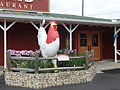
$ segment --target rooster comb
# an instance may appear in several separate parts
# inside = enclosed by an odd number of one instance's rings
[[[57,24],[56,21],[52,20],[48,23],[52,24],[51,23]]]

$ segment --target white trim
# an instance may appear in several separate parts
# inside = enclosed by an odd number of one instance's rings
[[[30,20],[36,21],[43,20],[43,18],[49,21],[52,20],[53,20],[61,22],[61,21],[67,23],[65,22],[70,23],[74,23],[78,24],[76,23],[87,24],[102,25],[112,25],[119,24],[120,22],[105,21],[94,20],[90,19],[92,20],[87,20],[83,19],[85,20],[81,19],[68,18],[56,17],[48,16],[50,17],[46,16],[42,16],[38,15],[40,16],[36,16],[32,15],[34,16],[30,15],[32,16],[28,15],[22,15],[8,14],[0,14],[0,17],[3,18],[8,19],[8,18],[12,20],[16,20],[14,19],[21,21],[25,20],[29,20],[32,21]]]
[[[116,32],[115,34],[118,34],[120,30],[120,27]]]
[[[44,28],[46,29],[49,25],[49,22]]]
[[[5,29],[4,31],[4,69],[8,68],[7,67],[6,63],[7,55],[6,57],[7,45],[7,34],[6,36],[7,31]]]
[[[4,32],[4,29],[2,25],[0,25],[0,27]]]
[[[40,22],[40,27],[43,27],[45,23],[45,19],[44,18],[41,24]]]
[[[69,33],[70,33],[70,31],[68,27],[63,23],[62,24]]]
[[[72,32],[70,32],[70,50],[72,50]]]
[[[29,22],[37,29],[35,30],[39,30],[41,26],[42,27],[43,27],[45,23],[45,19],[43,19],[42,24],[40,21],[39,26],[39,27],[32,21]]]
[[[120,55],[120,52],[117,52],[118,55]]]
[[[117,39],[113,39],[115,40],[114,43],[115,55],[115,61],[117,64]],[[115,36],[117,29],[116,31],[116,26],[114,29],[114,34]]]
[[[7,47],[7,30],[9,30],[16,22],[17,21],[12,22],[7,28],[7,22],[8,21],[4,20],[4,26],[0,25],[0,27],[4,32],[4,71],[7,67],[7,62],[6,61],[7,57],[6,55]]]
[[[69,46],[70,50],[72,50],[72,34],[80,24],[77,24],[72,30],[72,25],[71,23],[69,29],[63,22],[62,24],[69,33],[70,35],[70,39],[69,44],[70,42],[70,48]]]
[[[72,31],[73,33],[76,29],[80,24],[77,24]]]
[[[6,29],[7,30],[8,30],[17,22],[15,21],[11,23]]]
[[[114,44],[115,56],[115,62],[117,63],[118,62],[117,57],[117,55],[120,55],[120,51],[119,53],[120,50],[117,50],[117,45],[118,47],[117,42],[117,38],[114,38]],[[114,35],[117,35],[120,31],[120,27],[117,31],[117,27],[115,25],[114,31]]]
[[[39,29],[35,23],[31,21],[29,22],[37,29],[35,30],[39,30]]]

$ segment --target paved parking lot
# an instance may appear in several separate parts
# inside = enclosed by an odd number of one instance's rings
[[[70,85],[62,86],[54,87],[42,89],[39,90],[120,90],[120,63],[115,63],[111,60],[108,61],[103,61],[95,62],[97,73],[95,77],[92,82],[80,84]],[[24,88],[18,87],[14,87],[6,86],[4,80],[3,75],[0,75],[0,90],[36,90],[34,89]]]

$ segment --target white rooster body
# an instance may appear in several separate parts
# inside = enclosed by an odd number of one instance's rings
[[[57,52],[59,49],[59,42],[60,44],[59,39],[59,35],[57,30],[55,30],[53,29],[55,28],[50,26],[48,33],[48,34],[47,36],[45,29],[42,27],[41,26],[39,30],[38,31],[38,37],[37,35],[38,39],[38,43],[40,47],[41,52],[43,56],[43,57],[47,58],[48,57],[52,57],[56,56]]]

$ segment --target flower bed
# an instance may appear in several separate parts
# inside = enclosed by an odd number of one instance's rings
[[[75,59],[71,59],[68,61],[58,61],[57,63],[58,67],[77,67],[85,65],[85,58],[78,58],[80,59],[73,58]],[[9,49],[11,50],[7,50],[9,51],[11,56],[22,57],[22,56],[31,57],[35,57],[36,53],[39,53],[39,56],[41,56],[41,52],[38,50],[19,50]],[[12,60],[11,63],[11,67],[16,68],[27,68],[34,69],[35,67],[35,62],[31,60],[27,61],[28,60]],[[43,68],[52,68],[54,67],[52,61],[53,60],[40,60],[38,66],[38,67]],[[73,56],[71,57],[76,56],[77,56],[76,50],[75,50],[61,49],[63,50],[59,50],[58,53],[59,54],[65,54],[69,56]],[[52,71],[44,71],[47,72],[54,72]]]

